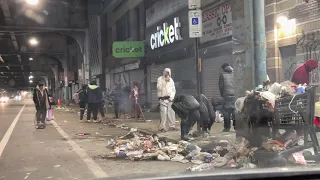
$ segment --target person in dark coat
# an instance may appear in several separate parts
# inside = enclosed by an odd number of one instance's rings
[[[81,86],[83,87],[77,92],[79,94],[79,98],[80,114],[80,120],[83,120],[83,118],[87,102],[87,87],[89,87],[85,84]]]
[[[197,101],[198,101],[200,105],[199,109],[200,115],[200,123],[199,123],[201,128],[204,133],[208,133],[209,134],[211,130],[211,128],[215,120],[215,113],[214,108],[212,104],[204,94],[202,94],[200,95],[195,97]]]
[[[45,89],[43,84],[39,84],[34,90],[33,95],[33,101],[35,105],[36,111],[36,118],[38,127],[39,125],[43,125],[41,126],[45,127],[45,122],[46,114],[48,109],[51,109],[51,107],[49,103],[49,97],[47,89]]]
[[[92,81],[88,87],[87,90],[87,102],[88,104],[87,119],[89,123],[91,119],[91,112],[93,115],[94,122],[97,122],[97,118],[98,112],[99,107],[101,106],[103,97],[102,92],[99,86],[97,86],[97,82],[96,81]]]
[[[224,128],[223,132],[229,132],[231,127],[231,117],[234,113],[235,109],[235,99],[236,101],[235,95],[234,76],[233,69],[228,63],[224,63],[221,67],[223,72],[220,74],[219,81],[219,88],[221,97],[223,97],[224,102],[222,111],[224,118]]]
[[[318,67],[318,61],[314,59],[309,59],[303,64],[297,67],[292,76],[291,81],[297,84],[297,85],[306,83],[308,86],[310,82],[309,77],[309,73],[314,70],[314,69]]]
[[[118,119],[119,117],[120,101],[121,103],[122,91],[121,86],[120,84],[116,84],[110,94],[110,95],[112,99],[111,101],[113,101],[115,116],[114,118]]]
[[[186,141],[189,140],[188,134],[194,125],[195,123],[200,121],[200,114],[199,110],[200,106],[199,102],[191,95],[176,95],[173,101],[172,108],[175,113],[181,118],[181,122],[180,126],[181,130],[181,139]]]

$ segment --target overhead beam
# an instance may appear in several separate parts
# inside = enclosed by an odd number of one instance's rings
[[[27,55],[35,55],[33,54],[42,55],[64,55],[64,53],[62,52],[20,52],[16,51],[18,52],[0,52],[0,55],[3,56],[11,56],[22,55],[20,56]]]
[[[69,31],[84,32],[87,30],[84,28],[66,28],[48,27],[44,27],[38,26],[40,27],[30,26],[0,26],[0,32],[31,32],[29,31],[36,32],[34,31],[41,32],[54,32]]]

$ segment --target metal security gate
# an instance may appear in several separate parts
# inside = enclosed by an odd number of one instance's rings
[[[228,63],[232,65],[232,56],[230,55],[226,55],[228,56],[222,56],[215,58],[211,58],[202,60],[202,71],[203,93],[209,98],[215,97],[219,97],[220,96],[219,87],[219,76],[221,72],[222,72],[221,67],[223,63]]]
[[[156,65],[152,65],[149,69],[151,68],[150,72],[150,81],[151,103],[151,107],[153,108],[157,106],[159,101],[158,102],[157,91],[157,80],[163,73],[164,68],[170,68],[172,72],[172,77],[175,83],[175,84],[177,95],[182,94],[188,94],[195,95],[196,93],[196,75],[195,64],[193,58],[188,58],[190,59],[179,60],[163,64]]]

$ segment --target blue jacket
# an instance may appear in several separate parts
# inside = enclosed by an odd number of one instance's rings
[[[101,103],[103,102],[103,98],[102,91],[99,86],[95,85],[89,85],[87,89],[87,103]]]

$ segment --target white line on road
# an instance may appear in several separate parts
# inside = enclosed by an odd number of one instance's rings
[[[94,162],[92,158],[88,156],[84,149],[81,148],[75,141],[71,140],[71,139],[68,134],[64,132],[62,128],[53,120],[54,121],[51,121],[53,125],[62,136],[66,139],[68,143],[72,148],[80,157],[87,166],[92,173],[93,173],[96,178],[104,178],[108,177],[108,176],[97,163]]]
[[[6,133],[2,139],[0,143],[0,158],[9,140],[16,125],[25,107],[25,103],[17,115],[12,123],[8,129]]]

